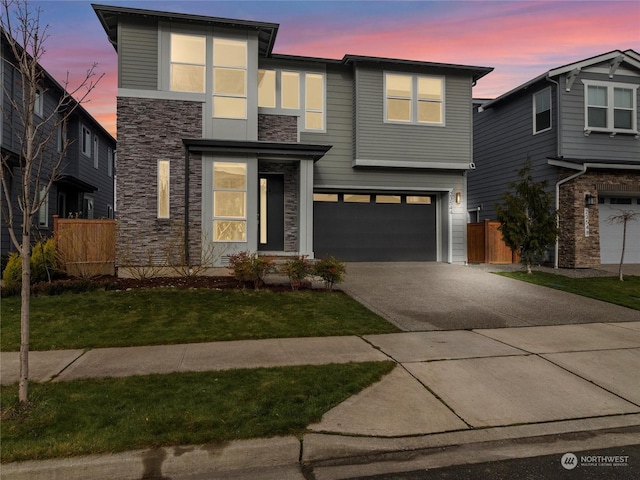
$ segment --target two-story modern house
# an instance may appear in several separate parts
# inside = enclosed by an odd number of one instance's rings
[[[231,252],[244,251],[282,255],[335,256],[343,260],[427,260],[463,263],[466,259],[466,174],[472,166],[472,86],[492,68],[348,55],[339,60],[275,54],[273,50],[278,24],[99,5],[93,6],[118,56],[118,216],[122,235],[119,245],[119,264],[161,260],[177,241],[182,241],[183,260],[191,264],[209,261],[211,246],[223,253],[216,258],[220,265]]]
[[[548,261],[555,261],[555,266],[576,268],[618,263],[621,257],[623,226],[609,220],[623,211],[640,212],[640,137],[638,129],[639,119],[640,55],[632,50],[616,50],[550,70],[515,89],[493,100],[483,102],[474,115],[474,159],[477,169],[469,173],[469,215],[472,222],[495,218],[495,205],[500,202],[509,182],[517,181],[516,173],[528,158],[532,163],[535,180],[548,180],[550,192],[555,196],[561,232],[555,250],[551,252]],[[640,222],[632,221],[627,224],[625,263],[640,263]]]
[[[78,105],[69,118],[65,129],[62,125],[52,126],[56,121],[52,117],[64,92],[63,87],[45,71],[35,106],[34,116],[40,130],[40,138],[44,139],[51,135],[42,154],[43,167],[40,173],[42,182],[48,182],[51,175],[51,165],[58,161],[62,147],[63,134],[65,134],[69,144],[59,171],[45,202],[34,220],[34,230],[40,234],[34,236],[34,240],[51,235],[53,227],[53,216],[91,218],[114,218],[114,176],[116,141],[85,109]],[[18,232],[22,223],[22,218],[18,205],[18,195],[21,183],[19,160],[21,153],[21,137],[24,126],[20,120],[21,112],[16,110],[11,99],[20,99],[22,94],[21,76],[14,66],[13,55],[6,38],[2,32],[2,56],[0,75],[3,87],[1,104],[3,113],[0,140],[2,159],[8,159],[7,178],[14,210],[14,227]],[[1,226],[1,250],[3,255],[14,249],[8,233],[6,220],[3,216]],[[4,192],[0,192],[2,196],[2,202],[6,202]]]

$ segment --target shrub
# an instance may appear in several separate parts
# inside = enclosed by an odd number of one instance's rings
[[[282,271],[288,276],[292,289],[295,290],[304,282],[305,278],[313,272],[313,264],[304,255],[299,257],[296,257],[289,260],[283,265]]]
[[[229,267],[232,269],[234,277],[241,283],[246,283],[251,282],[256,289],[263,285],[265,276],[273,270],[275,262],[271,257],[260,256],[255,253],[241,252],[229,256]]]
[[[31,282],[32,284],[40,282],[50,281],[57,276],[56,248],[54,239],[50,238],[44,242],[39,242],[33,247],[30,261],[31,265]]]
[[[346,270],[346,265],[340,261],[331,256],[319,260],[315,263],[314,270],[315,275],[321,277],[327,290],[331,290],[335,284],[341,283],[343,281]]]
[[[4,269],[2,278],[4,283],[4,288],[13,286],[17,284],[19,285],[21,281],[22,266],[21,263],[21,256],[15,252],[11,252],[9,255],[6,267]]]

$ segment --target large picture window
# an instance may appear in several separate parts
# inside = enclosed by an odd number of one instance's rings
[[[385,73],[385,121],[392,122],[423,124],[433,124],[440,125],[444,124],[444,79],[440,77],[421,76],[391,73]]]
[[[551,127],[551,88],[546,89],[533,95],[533,112],[534,134],[549,130]]]
[[[247,117],[247,41],[214,38],[213,43],[213,116],[217,118],[232,118],[243,119]]]
[[[171,34],[171,49],[170,58],[171,62],[170,73],[170,86],[171,90],[176,91],[201,93],[205,93],[205,76],[206,40],[204,36],[200,36],[177,34]]]
[[[246,209],[247,187],[247,164],[224,162],[214,162],[213,169],[213,240],[220,242],[246,242],[246,223],[247,213]]]
[[[615,133],[637,133],[637,93],[638,85],[611,83],[585,80],[585,131],[599,131]]]

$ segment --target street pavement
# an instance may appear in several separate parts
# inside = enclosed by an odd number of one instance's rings
[[[333,408],[301,438],[285,437],[232,442],[222,445],[180,446],[48,461],[29,461],[2,465],[1,479],[134,479],[147,478],[198,479],[202,478],[257,479],[345,479],[546,455],[561,457],[566,452],[622,448],[640,443],[640,320],[632,309],[621,310],[630,315],[621,319],[619,307],[597,301],[600,321],[570,323],[576,297],[560,291],[566,298],[555,305],[556,309],[565,305],[565,324],[538,325],[534,315],[517,328],[485,328],[453,329],[426,329],[392,334],[319,338],[259,340],[180,345],[41,352],[32,352],[32,379],[59,382],[83,378],[273,366],[393,360],[398,366],[380,381]],[[0,374],[3,384],[16,382],[18,361],[16,352],[2,352]],[[488,285],[497,277],[475,270],[471,279]],[[637,460],[623,467],[631,479],[640,476]],[[450,270],[460,274],[467,271],[461,267]],[[368,301],[375,299],[376,291],[371,291]]]

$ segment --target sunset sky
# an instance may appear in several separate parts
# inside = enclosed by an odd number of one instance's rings
[[[616,49],[640,51],[640,0],[606,1],[569,0],[565,1],[522,1],[516,0],[484,1],[303,1],[156,1],[64,1],[31,1],[32,6],[42,8],[41,22],[50,26],[43,65],[61,84],[69,71],[72,85],[96,61],[100,72],[105,74],[85,108],[115,136],[115,109],[117,90],[117,56],[91,7],[92,3],[272,22],[280,25],[274,51],[278,53],[341,59],[346,53],[437,62],[494,67],[495,71],[480,80],[473,93],[475,97],[493,98],[553,68]]]

